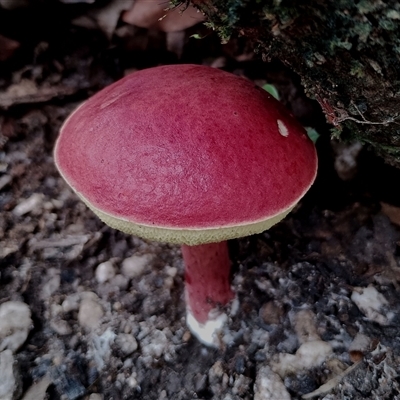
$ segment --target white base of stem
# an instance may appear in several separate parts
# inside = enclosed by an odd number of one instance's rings
[[[212,347],[221,347],[223,343],[223,332],[227,329],[227,325],[229,318],[227,313],[222,312],[218,309],[214,309],[210,311],[208,320],[204,323],[199,323],[192,314],[190,308],[187,309],[186,322],[191,332],[202,344]],[[238,301],[236,297],[231,303],[229,315],[234,315],[238,309]]]

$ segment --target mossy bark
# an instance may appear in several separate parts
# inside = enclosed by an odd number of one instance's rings
[[[383,1],[379,0],[333,0],[329,1],[311,0],[306,1],[292,0],[193,0],[192,2],[208,15],[210,25],[226,40],[232,35],[244,35],[254,42],[256,51],[260,52],[265,60],[277,57],[301,76],[303,84],[308,95],[318,100],[329,121],[333,126],[332,133],[343,138],[355,138],[371,145],[391,163],[400,166],[400,3],[396,0]]]

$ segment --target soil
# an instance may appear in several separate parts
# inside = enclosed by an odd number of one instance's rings
[[[109,39],[101,29],[77,26],[72,21],[79,16],[90,16],[93,5],[44,2],[11,10],[0,8],[0,35],[18,42],[17,49],[0,52],[0,282],[0,307],[10,301],[26,304],[30,309],[29,335],[19,348],[13,350],[15,384],[11,389],[12,398],[53,399],[155,399],[230,399],[400,399],[400,194],[395,183],[400,181],[400,172],[357,144],[331,142],[329,128],[318,104],[305,97],[299,78],[277,61],[264,64],[241,37],[223,45],[216,36],[201,26],[187,30],[180,57],[167,49],[165,33],[137,28],[119,22]],[[229,243],[233,269],[233,284],[239,300],[239,311],[231,317],[220,348],[204,347],[186,328],[181,254],[178,246],[148,242],[108,228],[83,205],[60,177],[54,165],[52,151],[61,123],[79,103],[125,74],[139,69],[170,63],[197,63],[215,66],[252,79],[257,84],[274,84],[283,102],[304,125],[318,131],[317,146],[320,164],[317,182],[288,217],[269,231]],[[0,354],[7,349],[0,325]],[[191,38],[195,32],[204,39]]]

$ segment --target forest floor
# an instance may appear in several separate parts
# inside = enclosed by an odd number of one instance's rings
[[[0,9],[0,104],[0,399],[180,400],[199,399],[231,400],[338,399],[400,399],[400,190],[400,173],[357,143],[344,144],[331,141],[329,129],[317,103],[306,97],[297,77],[276,61],[262,62],[242,37],[222,45],[214,34],[201,27],[190,28],[183,39],[180,57],[167,49],[165,33],[133,27],[119,21],[109,37],[100,29],[90,29],[87,21],[77,26],[77,20],[92,15],[93,5],[44,2],[12,10]],[[183,266],[179,247],[146,241],[109,229],[91,213],[62,180],[54,165],[52,150],[63,120],[85,99],[122,76],[139,69],[170,63],[193,63],[210,65],[250,78],[257,84],[273,83],[286,107],[306,126],[314,128],[321,135],[316,142],[321,166],[314,186],[287,218],[265,233],[230,242],[234,286],[239,300],[239,311],[232,318],[220,349],[207,348],[192,337],[186,325],[183,292]],[[197,33],[204,39],[190,37]]]

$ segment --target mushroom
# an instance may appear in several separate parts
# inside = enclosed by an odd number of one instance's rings
[[[204,343],[218,345],[218,334],[227,318],[224,308],[229,305],[235,296],[230,284],[230,264],[226,240],[263,232],[281,220],[290,212],[311,186],[316,176],[317,162],[315,147],[303,128],[276,99],[247,79],[214,68],[197,65],[169,65],[142,70],[129,75],[100,91],[73,112],[63,125],[55,147],[55,162],[63,178],[98,217],[113,228],[151,240],[181,244],[185,267],[185,292],[187,303],[187,322],[192,332]]]

